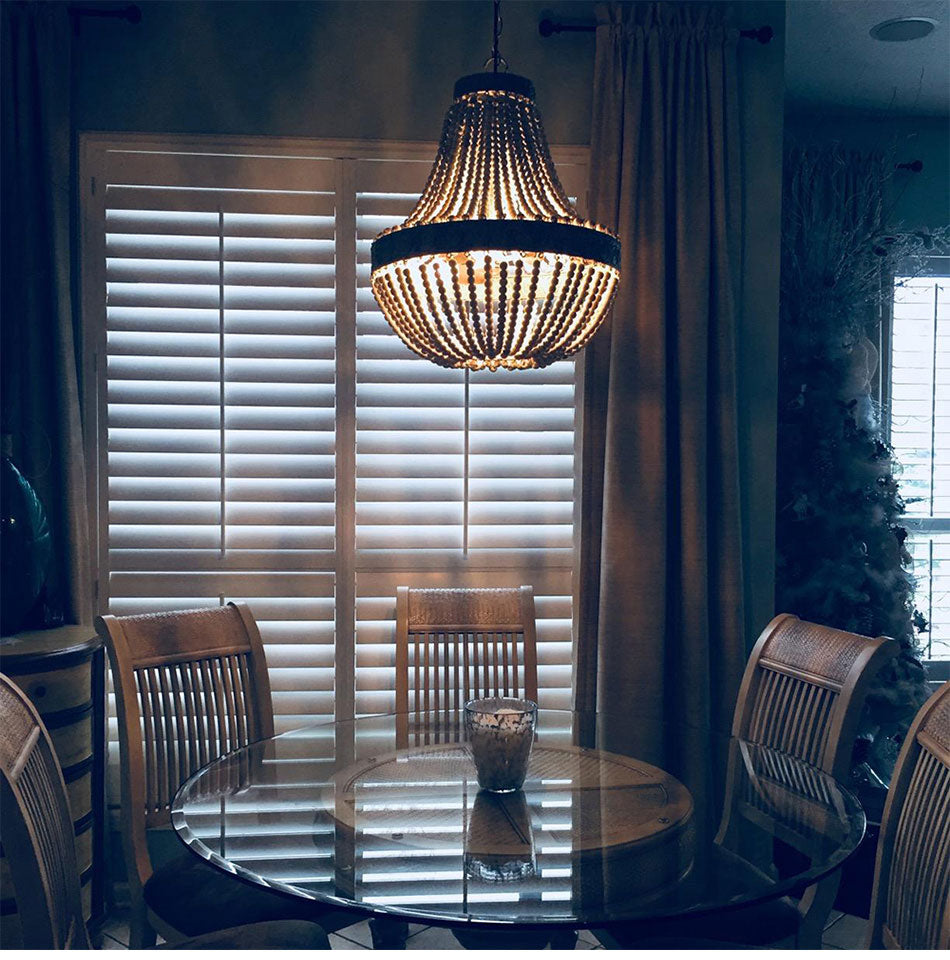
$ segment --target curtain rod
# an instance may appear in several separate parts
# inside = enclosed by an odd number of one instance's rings
[[[540,21],[538,30],[542,37],[547,37],[564,32],[595,32],[596,24],[592,22],[581,22],[573,24],[556,22],[546,18]],[[760,44],[766,44],[773,38],[774,32],[771,26],[765,25],[758,28],[745,29],[740,31],[740,37],[757,40]]]

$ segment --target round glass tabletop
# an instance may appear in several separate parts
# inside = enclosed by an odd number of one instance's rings
[[[371,913],[443,924],[589,927],[706,912],[797,893],[841,864],[862,840],[865,823],[863,811],[851,793],[832,778],[785,754],[686,725],[643,724],[626,714],[626,736],[617,738],[617,718],[541,709],[523,790],[507,794],[480,792],[461,717],[453,713],[376,716],[314,726],[263,741],[214,762],[182,785],[171,810],[174,829],[195,854],[246,880],[299,897]]]

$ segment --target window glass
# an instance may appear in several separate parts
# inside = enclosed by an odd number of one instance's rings
[[[950,660],[950,274],[950,258],[934,258],[927,276],[895,277],[891,347],[890,432],[895,453],[902,466],[901,491],[906,503],[907,546],[913,558],[913,573],[916,580],[916,606],[930,623],[930,631],[922,635],[925,657],[931,660]]]

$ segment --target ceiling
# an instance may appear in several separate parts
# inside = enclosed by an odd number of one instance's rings
[[[950,116],[950,0],[788,0],[786,8],[786,57],[785,70],[787,106],[795,112],[886,114],[893,116]],[[939,22],[928,37],[906,42],[880,42],[869,35],[870,28],[885,20],[910,16],[928,17]]]

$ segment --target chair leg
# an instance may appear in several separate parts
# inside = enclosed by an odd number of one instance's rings
[[[550,946],[552,950],[575,950],[578,937],[578,930],[569,928],[555,931],[550,938]]]
[[[623,945],[611,931],[605,928],[594,928],[591,932],[595,935],[599,942],[607,949],[626,949]]]
[[[373,917],[369,921],[374,949],[406,949],[406,942],[408,938],[408,922],[382,917]]]
[[[802,918],[796,935],[796,947],[800,949],[817,950],[821,949],[823,932],[835,900],[840,880],[840,870],[806,889],[799,903],[799,909]]]
[[[141,901],[132,905],[129,922],[130,938],[130,950],[146,949],[155,946],[156,940],[156,932],[149,922],[147,916],[147,909],[145,903]]]

